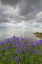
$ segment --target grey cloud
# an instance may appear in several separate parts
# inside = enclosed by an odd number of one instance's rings
[[[19,2],[21,0],[1,0],[2,4],[7,5],[16,6]]]
[[[0,10],[0,23],[5,23],[9,22],[7,18],[7,15],[3,14],[3,10],[4,12],[5,10],[6,9],[2,8]]]
[[[8,5],[15,7],[18,5],[19,8],[19,15],[18,16],[12,15],[11,14],[9,15],[9,14],[3,14],[2,12],[5,11],[2,7],[2,10],[1,9],[0,16],[2,16],[3,19],[4,20],[0,19],[0,23],[3,22],[5,23],[5,22],[10,22],[7,19],[8,16],[10,19],[12,19],[12,20],[17,20],[14,23],[21,23],[22,21],[24,21],[28,23],[28,21],[33,19],[38,19],[36,17],[37,14],[42,11],[42,0],[1,0],[1,1],[3,5],[6,5],[6,6]],[[37,20],[36,22],[42,22],[42,18],[41,21],[40,20]],[[25,16],[22,18],[22,16]],[[31,13],[31,14],[30,13]],[[30,15],[29,14],[30,14]]]
[[[0,16],[0,23],[5,23],[9,22],[6,15],[2,14]]]
[[[8,21],[8,20],[4,18],[3,20],[1,17],[0,22],[1,23],[7,23]]]
[[[7,20],[7,16],[1,13],[0,18],[0,23],[6,23],[10,21]]]
[[[32,19],[36,19],[35,15],[33,18],[33,16],[29,16],[21,17],[23,16],[18,16],[13,19],[16,19],[22,21],[28,21]]]
[[[42,18],[39,19],[38,17],[38,20],[35,21],[38,23],[42,23]]]
[[[40,12],[40,10],[42,7],[42,2],[41,4],[42,0],[1,0],[2,3],[7,5],[16,6],[18,4],[19,5],[19,9],[20,15],[24,15],[22,16],[29,14],[27,13],[33,12],[33,11],[37,13],[39,10]]]
[[[40,11],[39,10],[41,3],[40,5],[41,0],[22,0],[22,3],[21,1],[19,8],[20,6],[20,14],[24,16],[25,15],[29,14],[30,13],[34,13],[32,12],[36,13]]]

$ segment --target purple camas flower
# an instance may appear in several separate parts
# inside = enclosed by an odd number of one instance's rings
[[[4,41],[8,44],[10,43],[10,39],[9,38]]]
[[[30,49],[28,43],[26,43],[24,47],[29,53],[30,51]]]
[[[28,44],[29,48],[31,45],[32,44]]]
[[[31,53],[34,54],[35,54],[35,50],[31,50]]]
[[[13,41],[16,42],[17,42],[17,37],[13,36]]]
[[[17,49],[17,53],[23,53],[23,49]]]
[[[10,47],[8,46],[7,46],[3,49],[6,50]]]
[[[4,41],[8,44],[14,44],[14,40],[13,42],[12,38],[9,38]]]
[[[14,60],[16,61],[20,61],[20,58],[19,57],[15,57]]]
[[[36,50],[35,53],[37,54],[41,54],[40,50]]]
[[[38,44],[42,44],[42,40],[36,41],[38,42]]]
[[[13,36],[13,40],[17,37]]]
[[[19,44],[20,46],[24,46],[24,42],[20,42]]]
[[[38,42],[35,42],[31,43],[31,46],[34,47],[38,46]]]
[[[28,43],[25,43],[25,47],[28,47]]]
[[[22,42],[26,41],[25,40],[22,36],[21,41]]]
[[[3,45],[4,45],[4,41],[0,41],[0,46]]]
[[[20,45],[18,43],[14,46],[18,47]]]
[[[27,51],[30,52],[31,52],[30,48],[26,48]]]
[[[10,38],[10,44],[14,44],[14,42],[12,38]]]
[[[16,46],[15,47],[18,49],[20,48],[18,47],[20,47],[18,43],[14,45]]]
[[[27,43],[29,42],[28,38],[24,38],[24,42]]]

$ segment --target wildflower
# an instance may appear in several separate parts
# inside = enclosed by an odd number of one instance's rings
[[[35,42],[31,43],[31,46],[34,47],[38,46],[38,42]]]
[[[14,60],[16,61],[20,61],[20,58],[19,57],[15,57]]]
[[[41,54],[40,50],[36,50],[36,54]]]
[[[35,50],[31,50],[31,53],[34,54],[35,54]]]
[[[18,48],[17,53],[22,53],[23,51],[23,49],[19,49]]]
[[[38,42],[38,44],[42,44],[42,40],[36,41]]]
[[[4,41],[0,41],[0,46],[3,45],[4,45]]]

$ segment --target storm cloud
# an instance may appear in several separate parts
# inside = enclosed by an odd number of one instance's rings
[[[19,0],[1,0],[2,4],[6,5],[10,5],[15,7],[15,5],[16,5],[21,1]]]
[[[30,21],[30,24],[35,21],[37,23],[42,23],[42,15],[41,18],[37,17],[37,16],[41,11],[42,13],[42,0],[1,0],[0,3],[1,7],[0,5],[0,23],[4,23],[13,22],[14,24],[21,23],[23,22],[28,24]],[[31,21],[32,20],[34,21]]]

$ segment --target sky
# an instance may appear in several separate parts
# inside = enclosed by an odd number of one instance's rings
[[[19,27],[17,26],[24,27],[28,27],[32,26],[37,27],[42,27],[42,0],[0,0],[0,25],[1,27],[4,26],[2,27],[7,26],[12,26]]]

